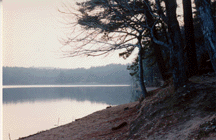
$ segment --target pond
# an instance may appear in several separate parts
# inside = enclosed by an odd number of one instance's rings
[[[33,85],[35,86],[27,85],[22,86],[4,86],[3,89],[3,140],[11,139],[11,140],[26,136],[45,130],[69,123],[75,120],[75,119],[83,117],[90,114],[94,112],[105,108],[110,105],[117,105],[122,104],[129,103],[131,99],[131,86],[127,85]]]

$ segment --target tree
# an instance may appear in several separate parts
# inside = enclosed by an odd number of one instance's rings
[[[194,75],[198,74],[198,68],[196,50],[194,34],[194,30],[192,14],[191,0],[183,0],[183,4],[184,18],[184,28],[185,36],[186,46],[185,46],[187,54],[187,64],[188,70],[187,74],[188,78]]]
[[[143,90],[144,97],[146,93],[143,76],[143,72],[142,59],[146,48],[149,47],[154,48],[155,56],[163,78],[166,79],[167,70],[165,66],[161,48],[166,46],[170,51],[170,60],[175,90],[183,85],[184,85],[187,80],[185,61],[184,54],[183,50],[184,46],[179,24],[177,20],[176,9],[177,5],[175,0],[163,0],[165,7],[161,7],[161,0],[155,0],[155,4],[147,0],[143,0],[139,1],[135,0],[91,0],[77,4],[79,7],[78,12],[71,11],[71,9],[67,7],[64,11],[60,10],[62,13],[75,15],[77,23],[69,23],[69,25],[73,25],[74,31],[70,32],[67,37],[63,42],[64,45],[73,47],[72,51],[65,50],[66,56],[72,57],[79,55],[96,56],[109,53],[116,50],[125,49],[120,55],[126,58],[134,51],[136,47],[139,48],[138,58],[140,83]],[[189,73],[189,77],[193,75],[191,69],[196,69],[196,63],[193,67],[190,63],[194,64],[195,56],[196,56],[193,37],[193,34],[187,44],[186,50],[192,54],[188,53]],[[185,31],[186,38],[190,32],[194,30],[188,28],[192,26],[191,7],[187,12],[187,6],[191,4],[186,2],[190,2],[185,0],[183,1],[185,12]],[[211,62],[215,61],[215,50],[214,46],[215,40],[209,37],[210,32],[206,38],[211,45],[209,52],[211,54]],[[209,32],[211,31],[211,37],[215,35],[215,29],[211,28]],[[213,24],[207,24],[206,21],[203,21],[205,28]],[[77,30],[81,30],[78,35]],[[186,19],[190,20],[187,24]],[[204,14],[205,12],[199,12]],[[210,21],[214,23],[214,20]],[[204,10],[202,9],[197,11]]]
[[[171,43],[170,41],[171,46],[170,53],[171,66],[173,70],[173,81],[175,89],[176,89],[184,85],[187,80],[186,72],[185,68],[185,64],[183,54],[183,43],[181,34],[179,24],[177,20],[176,11],[177,5],[176,0],[165,0],[166,13],[168,21],[168,31],[170,38]]]
[[[214,71],[216,72],[216,36],[215,21],[212,13],[211,6],[211,1],[209,0],[195,0],[196,8],[199,14],[200,22],[202,29],[202,30],[204,37],[205,42],[210,58]]]
[[[77,47],[71,52],[66,51],[68,56],[74,56],[81,55],[94,56],[108,53],[112,51],[125,48],[129,55],[137,46],[139,49],[139,70],[140,84],[144,98],[147,92],[144,83],[143,74],[142,57],[143,47],[142,41],[150,39],[146,31],[150,28],[145,23],[145,14],[143,14],[143,10],[148,8],[148,4],[146,3],[136,1],[114,0],[115,1],[108,0],[103,0],[101,1],[95,0],[77,4],[81,6],[79,10],[82,15],[78,16],[75,14],[78,18],[78,24],[82,26],[86,30],[91,32],[77,40],[77,36],[74,38],[69,38],[63,41],[64,45],[68,45],[76,42],[83,41],[87,42]],[[93,42],[95,42],[104,45],[98,46],[95,50],[94,48],[86,46]],[[100,9],[98,13],[97,10],[98,6]],[[96,39],[102,39],[105,41],[98,40]],[[61,11],[63,13],[67,13],[62,11]],[[71,11],[67,11],[71,13]]]
[[[148,0],[140,1],[127,1],[123,0],[105,1],[92,0],[90,1],[79,4],[83,7],[79,9],[81,10],[83,16],[80,18],[78,23],[86,27],[86,29],[92,28],[95,29],[100,29],[105,32],[105,36],[108,40],[112,40],[114,36],[110,36],[110,33],[116,32],[121,33],[126,33],[126,35],[122,36],[123,40],[120,45],[117,43],[114,45],[118,46],[123,46],[124,45],[127,49],[125,54],[129,56],[136,46],[139,48],[139,68],[140,78],[143,79],[142,55],[143,49],[143,42],[147,42],[149,39],[152,40],[152,45],[155,49],[155,54],[163,79],[167,79],[166,73],[167,71],[163,59],[159,45],[162,45],[168,47],[171,45],[158,40],[156,28],[154,27],[163,25],[159,22],[161,18],[154,13],[151,6],[152,5]],[[181,79],[184,78],[179,71],[175,71],[174,81],[179,84],[175,84],[176,87],[183,83]],[[102,12],[94,14],[95,15],[89,15],[88,11],[92,11],[97,6],[104,9]],[[125,40],[129,35],[134,37],[128,41],[136,39],[138,43],[133,44],[129,44],[125,45]],[[183,62],[183,57],[179,57],[179,55],[174,58],[179,58],[179,60],[174,60],[175,63],[179,61]],[[178,66],[177,70],[184,69],[184,64],[183,66],[181,62],[181,66]],[[182,55],[181,49],[177,49],[176,52]],[[101,20],[109,20],[105,25]],[[142,90],[143,89],[142,85],[144,85],[143,80],[140,80]],[[95,52],[101,51],[99,49]],[[122,39],[117,38],[120,40]],[[131,48],[129,47],[134,46]],[[175,32],[175,30],[172,31]],[[181,44],[181,39],[180,42]]]
[[[153,27],[152,32],[153,35],[151,37],[151,47],[155,48],[154,49],[155,56],[157,64],[161,74],[164,81],[168,79],[170,77],[167,74],[168,71],[166,67],[164,59],[162,54],[161,47],[161,46],[154,41],[153,36],[154,36],[156,40],[159,40],[158,34],[155,25],[154,27],[155,21],[155,20],[153,16],[152,17],[153,12],[150,12],[154,10],[150,10],[150,8],[148,8],[148,9],[144,9],[146,10],[144,11],[146,16],[146,22],[148,26],[149,27]],[[145,0],[145,3],[148,3],[148,0]],[[163,30],[162,28],[159,30]]]

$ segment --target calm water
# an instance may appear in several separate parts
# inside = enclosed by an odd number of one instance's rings
[[[3,91],[3,136],[4,140],[9,140],[10,137],[11,140],[26,136],[61,125],[66,124],[73,121],[78,118],[85,116],[94,112],[98,110],[104,109],[110,105],[115,105],[124,104],[130,102],[131,98],[131,86],[121,85],[93,85],[88,86],[84,85],[58,85],[56,86],[44,85],[42,86],[4,86]]]

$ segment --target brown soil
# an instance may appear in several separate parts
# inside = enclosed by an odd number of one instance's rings
[[[109,107],[108,108],[94,113],[68,124],[45,131],[20,139],[27,140],[127,140],[125,139],[132,140],[136,139],[139,140],[150,139],[163,140],[182,140],[191,139],[212,140],[216,139],[216,77],[212,74],[208,74],[201,76],[193,76],[188,83],[176,92],[174,92],[172,84],[164,88],[160,88],[150,92],[148,97],[140,103],[136,102],[117,106]]]

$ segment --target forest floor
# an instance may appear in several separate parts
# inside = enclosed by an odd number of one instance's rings
[[[152,140],[154,139],[159,140],[194,140],[198,139],[205,140],[212,140],[216,139],[216,78],[214,74],[204,74],[206,75],[192,77],[187,84],[186,84],[176,92],[174,92],[172,82],[170,82],[168,86],[164,88],[159,88],[149,92],[145,100],[117,106],[108,107],[104,110],[98,111],[80,119],[78,119],[68,124],[34,134],[20,139],[25,140],[127,140],[145,140],[143,139]]]

